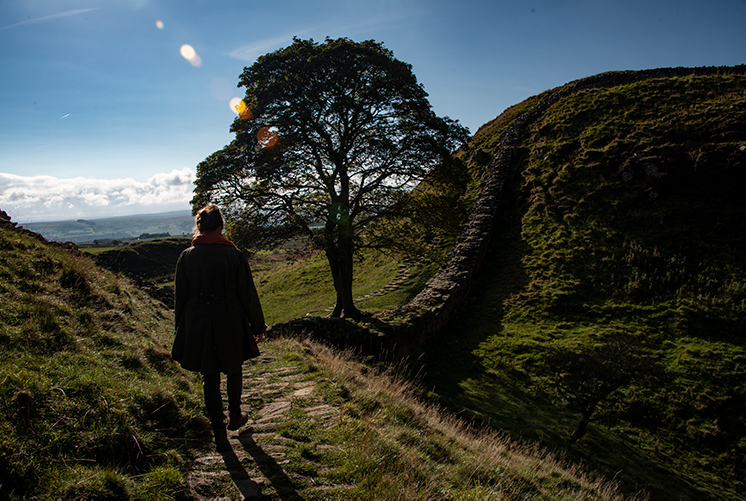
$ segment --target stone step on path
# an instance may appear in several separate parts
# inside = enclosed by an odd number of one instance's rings
[[[244,379],[243,410],[253,417],[242,430],[227,433],[231,447],[227,452],[218,453],[211,442],[205,449],[214,451],[196,459],[187,477],[190,499],[202,500],[227,499],[280,499],[285,500],[304,499],[298,492],[299,488],[324,492],[333,492],[346,486],[315,485],[315,481],[284,471],[283,466],[288,464],[286,445],[294,441],[279,434],[278,429],[285,423],[288,413],[301,401],[301,408],[307,419],[313,421],[314,426],[333,426],[340,409],[326,404],[316,390],[316,383],[297,367],[269,368],[275,357],[270,353],[262,353],[260,357],[244,364]],[[251,402],[263,402],[258,410],[251,408]],[[335,447],[321,444],[317,448]]]

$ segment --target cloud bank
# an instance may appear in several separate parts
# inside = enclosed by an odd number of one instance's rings
[[[16,222],[53,221],[83,218],[106,217],[188,209],[194,187],[194,172],[188,168],[155,175],[143,182],[131,178],[119,179],[98,179],[82,177],[68,178],[59,178],[52,176],[22,176],[0,172],[0,209],[5,210]]]

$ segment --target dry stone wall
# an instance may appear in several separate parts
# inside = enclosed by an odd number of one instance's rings
[[[507,183],[511,181],[516,172],[512,160],[521,132],[534,123],[554,104],[563,98],[587,89],[615,87],[652,79],[680,77],[746,73],[746,65],[730,67],[668,68],[638,71],[628,71],[605,73],[572,82],[556,90],[518,118],[504,131],[495,154],[489,163],[480,187],[480,192],[475,206],[461,235],[445,263],[419,294],[408,305],[382,313],[378,317],[385,325],[400,325],[385,330],[380,339],[381,347],[399,358],[414,355],[459,312],[481,269],[495,229],[495,223]]]
[[[460,236],[444,264],[413,300],[404,306],[383,312],[362,326],[340,319],[309,317],[274,326],[269,334],[290,333],[303,333],[345,348],[352,348],[369,355],[392,359],[410,358],[420,353],[430,340],[446,326],[462,308],[470,290],[480,273],[495,230],[495,224],[505,193],[505,188],[515,175],[518,167],[513,160],[521,133],[538,120],[553,104],[571,95],[588,89],[607,88],[660,78],[735,74],[746,75],[746,64],[733,67],[667,68],[637,71],[625,71],[604,73],[575,81],[557,89],[511,123],[503,132],[496,152],[489,162],[481,183],[478,198]],[[475,152],[483,156],[485,152]]]

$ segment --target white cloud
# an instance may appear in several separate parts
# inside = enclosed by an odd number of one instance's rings
[[[238,48],[230,53],[230,57],[242,61],[249,62],[253,62],[260,56],[291,44],[293,36],[291,35],[284,35],[284,36],[258,41]]]
[[[404,9],[397,0],[387,5],[379,1],[372,4],[376,7],[367,15],[361,17],[356,13],[353,19],[341,17],[328,20],[318,25],[300,29],[290,34],[256,41],[240,47],[232,51],[229,55],[233,58],[241,61],[253,63],[259,56],[269,53],[292,44],[293,37],[303,38],[315,34],[320,37],[315,38],[315,42],[323,42],[325,37],[336,38],[342,36],[352,38],[369,36],[374,34],[375,30],[382,27],[387,28],[392,28],[392,24],[414,18],[419,19],[429,11],[418,9]]]
[[[52,176],[22,176],[0,172],[0,208],[9,213],[14,221],[24,222],[60,220],[111,216],[188,209],[193,193],[194,172],[188,168],[165,173],[158,173],[144,181],[137,181],[131,178],[119,179],[100,179],[80,177],[70,178],[59,178]]]
[[[4,26],[0,27],[0,30],[4,30],[20,26],[31,24],[35,24],[41,22],[58,19],[71,16],[82,14],[91,11],[99,9],[97,8],[86,8],[82,9],[77,9],[49,15],[41,17],[26,20],[9,25]]]

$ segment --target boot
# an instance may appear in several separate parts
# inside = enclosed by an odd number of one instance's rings
[[[230,412],[230,420],[227,429],[233,431],[237,430],[243,426],[248,422],[249,416],[245,413],[240,411],[236,412]]]
[[[225,427],[218,427],[213,429],[214,437],[216,448],[218,452],[225,452],[231,448],[230,443],[227,436],[227,432]]]

